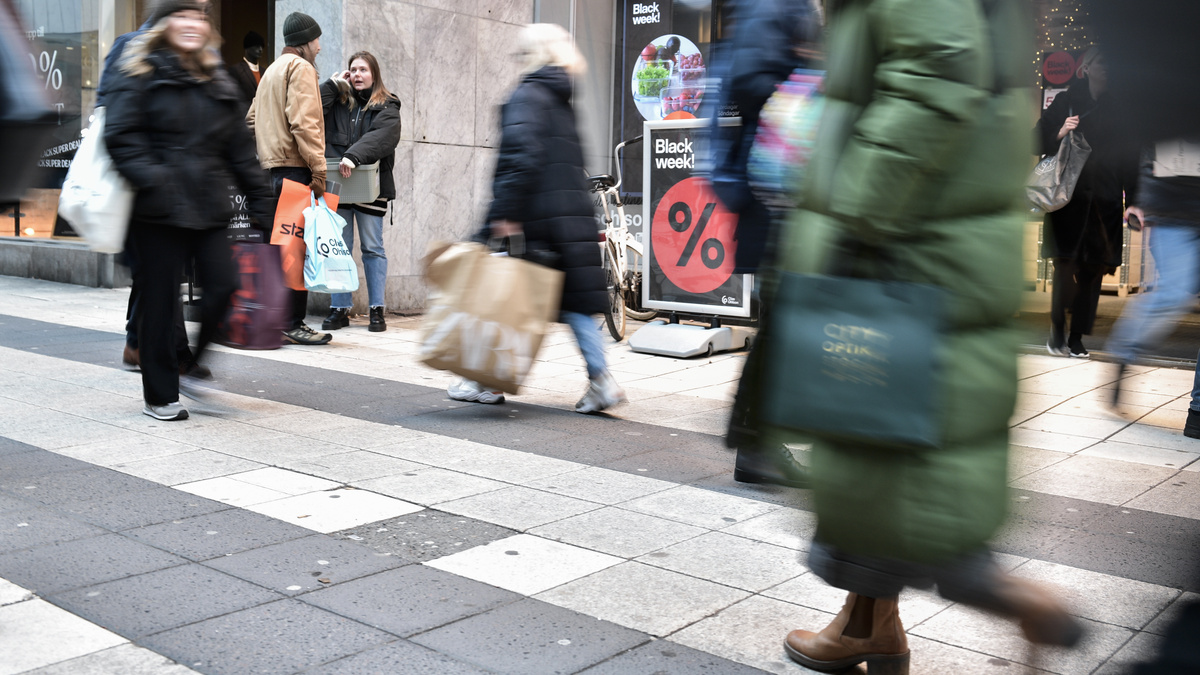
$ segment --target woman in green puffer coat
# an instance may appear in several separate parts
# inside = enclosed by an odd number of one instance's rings
[[[933,450],[858,445],[828,438],[802,438],[783,429],[762,429],[769,448],[784,442],[813,442],[811,476],[818,521],[808,565],[828,583],[851,592],[840,615],[820,633],[798,630],[788,635],[786,646],[791,658],[810,668],[830,673],[866,661],[871,673],[907,673],[908,651],[895,600],[904,587],[937,585],[942,596],[1017,618],[1030,641],[1073,645],[1082,629],[1045,590],[1001,572],[986,545],[1005,519],[1007,491],[1008,423],[1016,398],[1018,330],[1013,321],[1020,302],[1023,224],[1021,206],[1023,178],[1030,169],[1028,131],[1034,106],[1029,86],[1032,25],[1022,0],[830,0],[826,108],[820,138],[780,243],[779,270],[812,275],[849,262],[863,270],[862,250],[875,250],[888,260],[887,278],[938,286],[948,290],[946,330],[941,356],[942,444]]]

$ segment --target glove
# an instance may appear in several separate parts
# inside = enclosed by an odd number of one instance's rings
[[[326,177],[323,173],[319,175],[314,174],[311,179],[310,186],[315,198],[320,198],[324,195],[326,187]]]

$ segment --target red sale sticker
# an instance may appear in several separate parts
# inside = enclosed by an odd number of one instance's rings
[[[688,178],[677,183],[666,192],[654,213],[651,232],[654,256],[669,280],[683,290],[692,293],[705,293],[715,290],[730,279],[735,266],[736,243],[735,238],[737,216],[726,210],[706,182],[698,178]]]

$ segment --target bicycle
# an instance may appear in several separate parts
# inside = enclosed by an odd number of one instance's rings
[[[600,237],[603,264],[609,301],[605,313],[607,327],[614,340],[619,341],[624,339],[627,317],[635,320],[648,321],[658,313],[654,310],[644,310],[641,305],[641,262],[644,251],[643,245],[629,231],[619,190],[622,183],[620,163],[622,149],[627,145],[642,142],[642,136],[617,144],[614,153],[617,176],[602,174],[588,177],[592,192],[599,196],[603,210],[605,228]]]

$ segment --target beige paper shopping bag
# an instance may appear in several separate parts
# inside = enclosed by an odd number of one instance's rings
[[[425,258],[426,278],[433,287],[423,328],[420,360],[431,367],[452,372],[475,381],[488,388],[516,394],[532,366],[549,324],[558,316],[563,272],[516,258],[493,255],[487,247],[476,243],[433,244]]]

